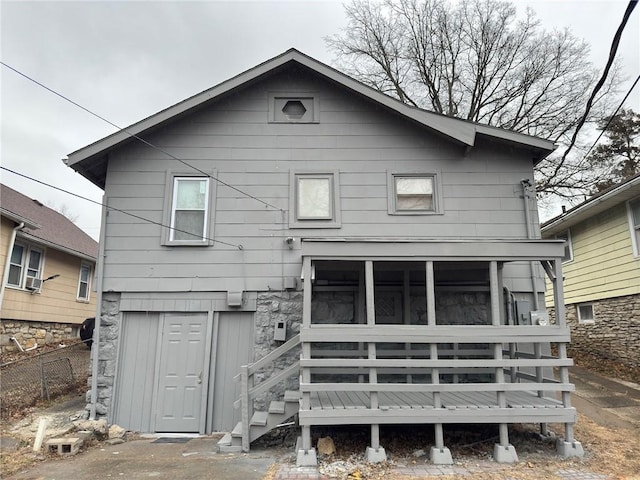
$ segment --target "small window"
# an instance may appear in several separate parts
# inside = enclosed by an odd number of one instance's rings
[[[640,198],[631,201],[628,203],[629,219],[630,228],[632,240],[633,250],[635,256],[640,256]]]
[[[215,196],[215,182],[209,177],[187,174],[178,174],[170,172],[167,175],[167,183],[165,195],[164,227],[163,244],[168,245],[195,246],[209,245],[213,243],[211,239],[213,230],[212,225],[213,220],[212,215],[214,209],[213,204]]]
[[[292,173],[290,195],[290,226],[302,228],[336,228],[340,226],[338,173]]]
[[[595,319],[595,315],[593,307],[593,304],[587,303],[583,304],[577,305],[577,309],[578,323],[581,324],[590,324],[594,323]]]
[[[9,272],[7,280],[7,285],[21,288],[25,288],[25,283],[28,278],[33,278],[37,279],[41,278],[44,257],[43,250],[27,245],[15,243],[11,254],[10,261]]]
[[[572,261],[573,261],[573,255],[571,235],[570,230],[566,230],[566,231],[556,234],[554,238],[564,240],[564,254],[562,259],[562,263],[566,263]]]
[[[83,301],[88,301],[90,293],[91,266],[83,262],[80,269],[78,290],[77,299]]]
[[[389,214],[403,215],[430,214],[439,213],[440,207],[440,202],[438,198],[438,187],[435,174],[419,174],[389,173],[388,178],[389,202]]]

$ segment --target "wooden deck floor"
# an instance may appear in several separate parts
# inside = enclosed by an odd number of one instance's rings
[[[311,393],[311,410],[361,409],[368,409],[370,404],[370,397],[368,392],[337,392],[326,391]],[[446,392],[441,394],[441,407],[449,410],[462,409],[499,409],[496,392],[460,392],[452,393]],[[434,409],[433,393],[413,392],[379,392],[378,397],[379,408],[383,410],[396,409]],[[506,403],[508,408],[563,408],[562,402],[553,398],[541,397],[529,392],[506,392]]]

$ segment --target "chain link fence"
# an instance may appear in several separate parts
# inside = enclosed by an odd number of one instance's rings
[[[0,365],[0,417],[6,418],[16,411],[33,405],[40,400],[49,400],[80,387],[86,387],[90,368],[90,351],[82,341],[48,351],[35,351],[25,358]]]

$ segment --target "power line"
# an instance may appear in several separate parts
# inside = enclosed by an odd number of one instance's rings
[[[223,181],[216,177],[194,166],[146,140],[125,128],[121,127],[102,116],[96,113],[47,86],[15,68],[1,61],[0,64],[39,86],[68,102],[125,133],[152,148],[162,153],[205,176],[210,178],[223,185],[241,194],[259,202],[270,208],[282,211],[282,209],[267,202],[236,187]]]
[[[110,210],[116,211],[151,224],[157,225],[174,231],[191,235],[195,235],[193,233],[184,230],[169,226],[164,224],[129,212],[115,207],[110,206],[75,193],[34,178],[0,165],[0,169],[1,169],[13,174],[35,182],[48,187],[101,206]],[[243,250],[243,246],[233,244],[207,237],[201,237],[205,240],[225,245]]]
[[[609,118],[604,128],[602,128],[600,133],[596,139],[588,150],[585,154],[583,158],[585,159],[598,142],[611,123],[630,95],[632,91],[640,80],[640,74],[638,76],[632,85],[623,99],[618,106],[613,114]]]
[[[603,85],[607,77],[611,66],[614,60],[623,31],[630,16],[633,10],[637,4],[638,0],[630,0],[628,4],[622,20],[614,36],[610,50],[608,61],[601,77],[595,86],[587,102],[584,115],[579,121],[568,147],[565,151],[560,161],[560,165],[564,162],[568,154],[575,144],[579,132],[586,120],[596,95]]]

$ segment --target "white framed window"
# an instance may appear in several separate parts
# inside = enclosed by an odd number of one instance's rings
[[[564,240],[564,254],[562,259],[562,263],[567,263],[573,261],[573,251],[572,246],[571,231],[568,229],[555,235],[555,238],[558,239]]]
[[[291,172],[290,187],[290,226],[294,228],[339,228],[341,223],[339,188],[339,172],[321,172],[317,173],[303,172]]]
[[[27,244],[15,243],[10,258],[9,274],[7,280],[7,285],[19,288],[25,288],[27,282],[29,278],[37,279],[41,278],[44,260],[44,250]]]
[[[433,173],[422,173],[388,172],[387,178],[388,198],[388,213],[394,215],[424,215],[441,213],[442,206],[442,202],[439,197],[440,187],[438,183],[438,176]]]
[[[79,276],[77,298],[80,301],[88,301],[90,296],[91,273],[92,269],[91,265],[87,263],[82,262],[80,269]]]
[[[636,257],[640,256],[640,197],[630,201],[627,204],[629,223],[630,230],[632,243],[633,252]]]
[[[213,219],[215,192],[215,182],[208,176],[167,172],[167,178],[165,196],[165,206],[163,218],[165,227],[162,241],[162,245],[185,246],[204,246],[213,244],[212,236],[213,228]]]
[[[577,311],[578,324],[593,324],[595,321],[595,314],[593,304],[589,303],[585,303],[584,304],[580,304],[576,305]]]

